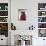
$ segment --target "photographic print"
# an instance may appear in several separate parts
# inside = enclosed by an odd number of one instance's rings
[[[27,19],[27,14],[28,16],[27,9],[18,9],[18,13],[19,17],[18,19],[21,21],[26,21]]]
[[[39,37],[46,37],[46,29],[39,29]]]

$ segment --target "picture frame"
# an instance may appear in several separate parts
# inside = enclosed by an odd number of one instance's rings
[[[46,37],[46,29],[39,29],[39,37]]]

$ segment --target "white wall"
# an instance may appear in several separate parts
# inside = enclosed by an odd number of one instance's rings
[[[28,27],[32,25],[32,23],[35,27],[36,30],[38,26],[37,22],[38,24],[38,18],[37,17],[38,13],[37,9],[38,11],[38,3],[41,3],[39,2],[44,3],[46,2],[46,0],[11,0],[11,22],[14,23],[15,27],[16,25],[17,30],[24,30],[22,29],[26,30],[30,28]],[[28,20],[26,21],[19,21],[18,18],[19,14],[18,16],[18,9],[27,9],[28,13]]]
[[[30,0],[11,0],[11,17],[12,15],[11,19],[12,21],[10,22],[13,22],[16,26],[17,30],[24,30],[22,29],[27,30],[29,27],[30,26],[33,24],[36,26],[35,24],[37,23],[37,12],[36,14],[37,10],[37,2]],[[19,21],[18,18],[19,14],[18,16],[18,9],[27,9],[28,13],[28,20],[26,21]],[[36,18],[36,19],[35,20],[35,18]]]
[[[32,36],[39,36],[38,35],[38,29],[37,31],[38,23],[38,17],[37,19],[38,15],[38,3],[46,3],[46,0],[11,0],[11,22],[14,23],[15,27],[16,25],[17,30],[15,31],[19,30],[28,30],[28,27],[33,24],[35,27],[35,33],[36,31],[35,35],[33,32],[34,35]],[[26,21],[19,21],[18,18],[19,14],[18,16],[18,9],[27,9],[28,11],[28,20]],[[33,40],[33,46],[41,46],[37,43],[42,43],[43,45],[43,40],[40,40],[43,38],[40,38],[36,37],[36,38],[34,37]],[[18,32],[19,32],[20,31],[18,31]]]
[[[11,22],[13,22],[16,26],[17,30],[15,31],[19,30],[18,32],[20,32],[20,30],[24,30],[28,30],[28,27],[32,25],[32,23],[35,27],[35,32],[37,32],[32,34],[35,36],[39,36],[36,34],[38,34],[37,31],[38,33],[37,28],[37,11],[38,7],[37,0],[32,1],[34,0],[11,0]],[[27,9],[28,11],[28,20],[23,22],[24,21],[19,21],[18,18],[18,9]],[[34,42],[33,44],[37,44],[37,41],[36,43]],[[32,40],[35,41],[35,39]]]

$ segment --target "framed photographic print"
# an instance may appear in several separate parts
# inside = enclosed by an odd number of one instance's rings
[[[39,29],[39,37],[46,37],[46,29]]]
[[[26,21],[27,19],[27,14],[28,16],[27,9],[18,9],[18,15],[19,15],[18,19],[21,21]]]

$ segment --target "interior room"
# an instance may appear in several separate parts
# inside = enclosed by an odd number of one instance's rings
[[[46,46],[46,0],[0,0],[0,46]]]

